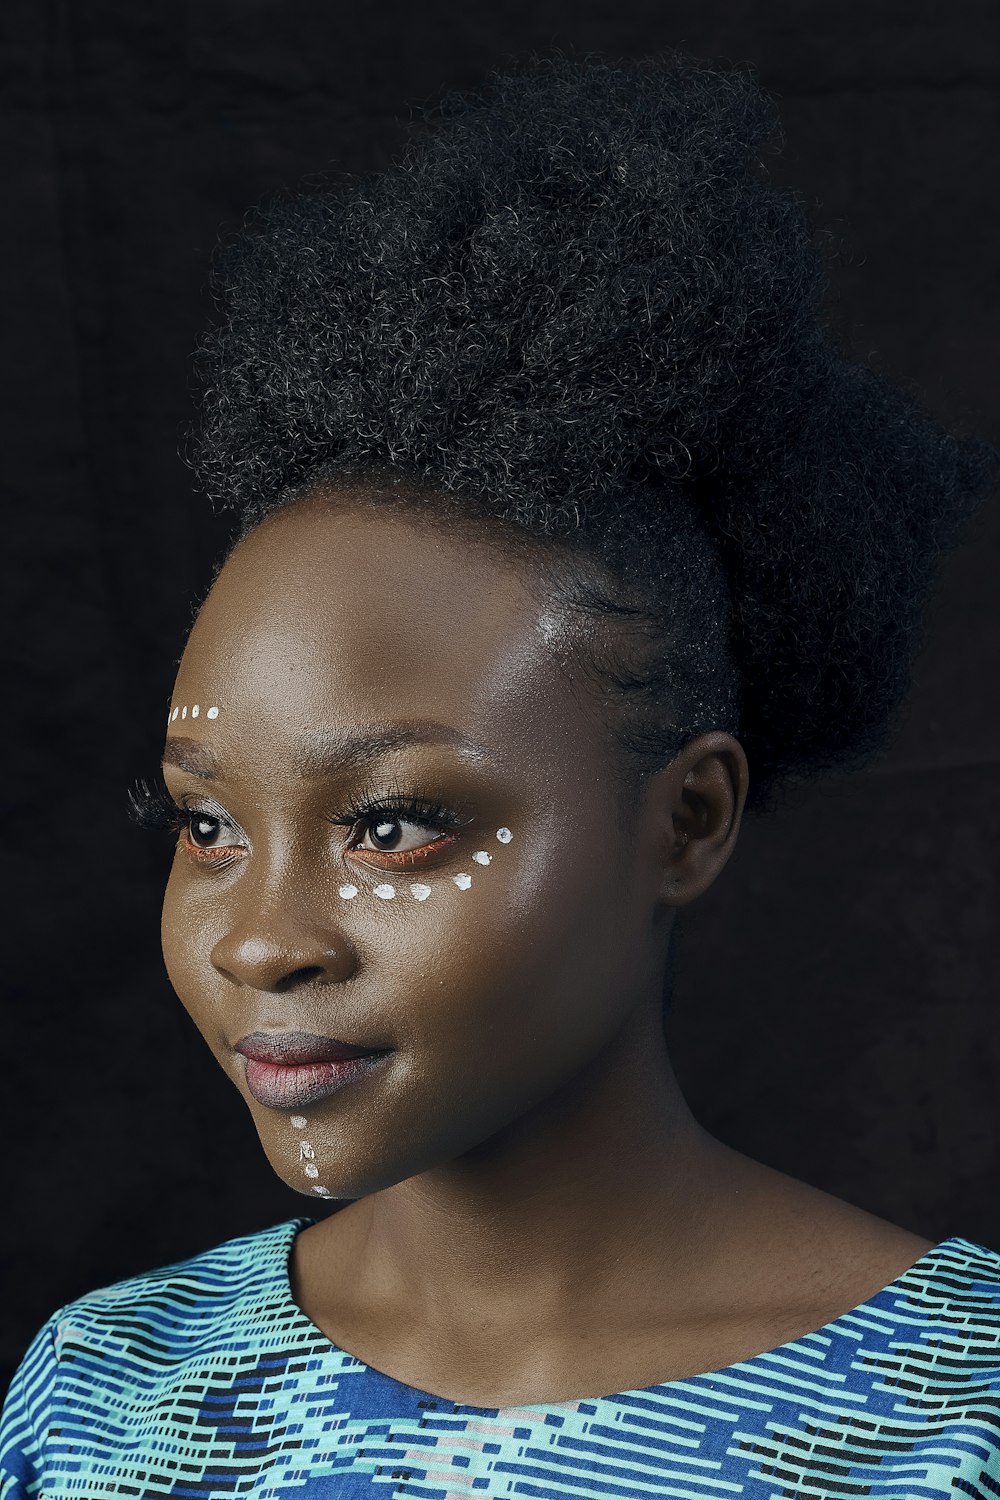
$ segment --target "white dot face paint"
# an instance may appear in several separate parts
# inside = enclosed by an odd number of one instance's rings
[[[322,1198],[331,1198],[332,1196],[330,1190],[323,1186],[314,1186],[312,1190],[314,1193]]]
[[[315,1179],[319,1177],[319,1169],[315,1164],[316,1151],[312,1144],[306,1139],[300,1139],[298,1143],[299,1149],[299,1163],[304,1164],[303,1169],[305,1176],[310,1179]],[[301,1130],[307,1127],[307,1117],[299,1115],[294,1115],[290,1117],[290,1125],[297,1130]],[[313,1189],[319,1196],[328,1197],[332,1195],[325,1188],[315,1187]]]
[[[382,882],[369,889],[367,893],[382,901],[388,901],[403,893],[403,887],[398,888],[389,882]],[[429,899],[433,893],[433,885],[424,882],[417,881],[409,883],[408,890],[412,899],[421,903]],[[495,855],[485,848],[472,853],[471,860],[481,868],[489,867],[493,862]],[[349,901],[363,894],[362,889],[352,883],[344,883],[337,888],[341,899]],[[449,878],[462,891],[469,890],[474,882],[471,874],[462,872]],[[496,830],[496,838],[502,844],[509,844],[514,837],[510,827],[503,826]],[[300,1119],[304,1127],[304,1117],[294,1117],[293,1122]]]
[[[178,718],[187,719],[189,712],[188,705],[174,707],[168,714],[168,723],[174,721]],[[206,717],[213,720],[218,717],[219,709],[216,705],[206,710]],[[196,704],[190,707],[190,715],[192,719],[197,719],[201,713],[200,705]]]

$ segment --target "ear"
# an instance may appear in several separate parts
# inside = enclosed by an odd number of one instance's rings
[[[660,830],[659,900],[670,907],[682,907],[700,896],[716,879],[735,847],[749,784],[748,764],[741,744],[731,735],[721,731],[710,731],[688,742],[669,765],[649,778],[647,812]]]

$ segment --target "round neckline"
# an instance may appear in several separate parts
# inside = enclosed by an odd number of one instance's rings
[[[838,1332],[843,1324],[868,1308],[876,1308],[882,1299],[913,1289],[911,1283],[921,1284],[926,1271],[948,1250],[974,1246],[960,1236],[951,1236],[931,1247],[898,1276],[867,1298],[823,1325],[796,1338],[752,1355],[741,1361],[675,1379],[598,1395],[583,1395],[560,1401],[543,1401],[510,1406],[483,1407],[433,1393],[399,1380],[339,1346],[300,1308],[292,1293],[290,1267],[295,1240],[300,1232],[318,1222],[315,1218],[303,1216],[286,1222],[278,1227],[286,1231],[278,1243],[280,1259],[277,1281],[280,1299],[292,1315],[292,1319],[325,1344],[330,1350],[351,1360],[378,1380],[414,1399],[446,1406],[456,1411],[483,1415],[526,1414],[575,1410],[582,1405],[638,1398],[666,1392],[692,1384],[710,1384],[727,1375],[746,1371],[773,1358],[807,1348],[817,1337]]]

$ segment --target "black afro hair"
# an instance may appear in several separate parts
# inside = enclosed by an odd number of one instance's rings
[[[626,709],[618,738],[648,766],[667,763],[694,734],[717,727],[739,735],[751,769],[748,813],[771,807],[776,790],[831,769],[857,769],[889,740],[907,691],[935,574],[985,491],[1000,477],[1000,455],[982,441],[948,434],[887,379],[848,360],[821,324],[823,276],[807,218],[796,196],[767,183],[757,148],[781,131],[775,107],[747,64],[724,69],[674,53],[636,62],[534,57],[468,95],[449,94],[385,173],[273,196],[218,250],[211,279],[221,317],[196,351],[203,415],[188,435],[189,460],[214,503],[240,511],[240,537],[267,514],[324,481],[363,473],[404,475],[415,493],[470,516],[488,516],[551,549],[589,552],[610,582],[579,590],[585,607],[629,619],[645,646],[596,667]]]

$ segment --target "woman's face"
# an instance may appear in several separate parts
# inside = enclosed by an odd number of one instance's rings
[[[271,516],[232,554],[201,610],[180,663],[168,727],[164,773],[172,796],[191,815],[180,836],[164,904],[162,937],[170,980],[216,1057],[247,1102],[272,1166],[289,1185],[320,1197],[358,1198],[456,1159],[518,1120],[600,1057],[639,1002],[658,994],[664,911],[654,901],[653,841],[625,835],[605,724],[566,662],[564,622],[519,559],[428,526],[404,512],[348,505],[311,499]],[[345,1082],[317,1037],[380,1053]]]

